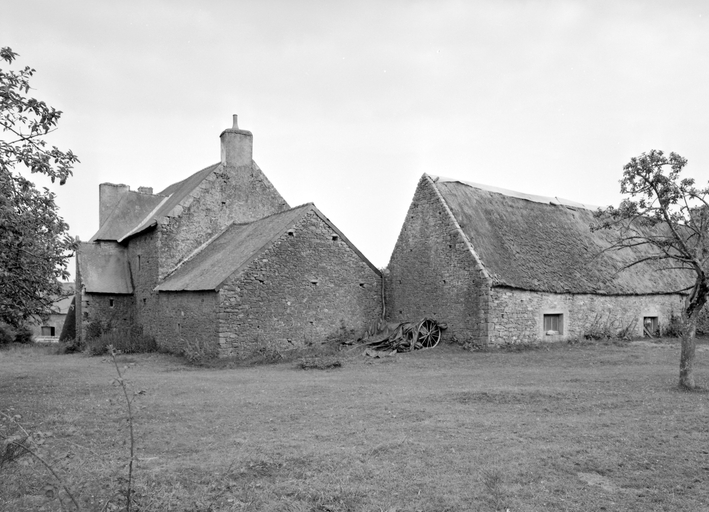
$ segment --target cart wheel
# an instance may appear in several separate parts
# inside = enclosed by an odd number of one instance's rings
[[[418,341],[417,345],[420,344],[423,349],[436,347],[441,340],[441,329],[435,321],[427,319],[420,324],[418,332]]]

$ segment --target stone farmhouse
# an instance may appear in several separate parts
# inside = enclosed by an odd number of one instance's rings
[[[593,208],[557,198],[533,196],[425,174],[420,179],[388,267],[387,288],[387,309],[390,320],[416,319],[426,316],[448,323],[448,336],[484,345],[572,339],[596,330],[609,329],[616,333],[625,330],[630,336],[642,336],[644,332],[653,333],[673,315],[680,313],[684,298],[680,291],[688,285],[687,276],[676,270],[661,270],[644,263],[621,270],[637,258],[639,250],[609,251],[611,232],[590,232]]]
[[[280,349],[320,342],[345,330],[361,332],[382,314],[382,275],[312,203],[291,209],[252,159],[253,135],[238,128],[236,115],[233,126],[221,134],[221,160],[154,195],[152,189],[141,187],[135,192],[125,185],[100,184],[99,230],[89,241],[81,243],[77,252],[76,297],[77,336],[84,337],[92,320],[121,330],[140,325],[145,333],[154,337],[161,348],[180,353],[188,343],[199,343],[206,350],[221,356],[244,354],[267,345]]]

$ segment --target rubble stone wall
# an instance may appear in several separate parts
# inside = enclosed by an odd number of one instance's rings
[[[156,316],[153,331],[160,348],[167,351],[178,354],[182,353],[189,345],[192,350],[202,350],[207,355],[217,355],[218,328],[217,313],[217,293],[213,291],[205,291],[199,292],[192,291],[188,292],[160,292],[160,299],[159,304],[160,314]]]
[[[86,331],[88,324],[94,321],[99,321],[104,329],[110,326],[111,330],[124,331],[129,330],[134,321],[134,299],[132,295],[123,295],[96,293],[84,293],[81,294],[80,324],[77,320],[77,330],[81,329],[81,339],[86,341]]]
[[[278,351],[315,345],[340,336],[361,335],[365,329],[379,319],[381,310],[381,278],[379,272],[371,267],[327,224],[312,210],[303,217],[289,233],[285,233],[270,247],[249,264],[246,269],[227,282],[220,290],[219,334],[220,356],[245,355],[260,349],[274,349]]]
[[[494,287],[491,293],[490,322],[490,343],[494,345],[580,339],[587,333],[595,331],[609,330],[615,334],[622,330],[627,330],[630,336],[639,337],[643,336],[643,318],[648,317],[658,317],[660,325],[665,325],[673,314],[677,315],[681,313],[684,297],[678,294],[633,296],[610,296],[583,294],[555,294]],[[548,334],[544,330],[543,318],[545,314],[562,314],[563,328],[561,334]]]
[[[159,260],[158,244],[159,238],[155,230],[151,230],[129,240],[128,249],[129,265],[134,288],[135,306],[135,322],[143,327],[144,334],[156,336],[155,326],[159,318],[160,312],[158,292],[153,291],[158,282]]]
[[[387,269],[387,316],[390,321],[417,321],[427,316],[449,325],[444,337],[456,336],[459,340],[487,344],[487,326],[489,287],[480,267],[446,206],[426,175],[419,183]]]
[[[254,164],[250,166],[232,167],[221,167],[208,175],[176,208],[166,222],[158,226],[161,235],[159,247],[160,255],[159,278],[163,278],[175,268],[177,264],[228,225],[234,222],[249,222],[288,209],[288,205],[258,167]]]

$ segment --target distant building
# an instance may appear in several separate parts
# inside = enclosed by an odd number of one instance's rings
[[[37,342],[58,342],[66,317],[70,312],[70,308],[74,295],[74,282],[61,283],[63,296],[54,301],[51,309],[51,313],[48,317],[38,321],[30,322],[28,325],[32,333],[32,339]]]
[[[419,182],[388,267],[387,309],[390,320],[416,319],[426,316],[448,323],[448,335],[484,345],[573,339],[595,331],[627,332],[630,336],[642,336],[645,331],[652,333],[682,311],[684,296],[679,292],[689,284],[687,275],[677,270],[659,270],[648,263],[625,268],[644,254],[642,248],[606,252],[613,234],[606,231],[591,232],[592,208],[557,198],[535,196],[424,174]]]
[[[85,336],[87,327],[92,320],[119,330],[141,325],[145,334],[154,335],[160,347],[179,353],[195,342],[221,356],[244,354],[267,345],[277,348],[300,347],[324,340],[343,329],[363,331],[381,312],[381,274],[312,203],[291,209],[252,159],[252,133],[239,129],[234,115],[234,126],[221,134],[221,160],[158,193],[142,187],[132,192],[127,185],[100,184],[99,230],[89,242],[81,243],[77,255],[77,336]]]

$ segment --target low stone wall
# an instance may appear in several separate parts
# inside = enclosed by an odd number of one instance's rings
[[[543,341],[556,341],[580,338],[592,330],[607,327],[616,332],[625,328],[633,338],[643,336],[643,317],[658,317],[661,326],[667,323],[672,315],[680,315],[684,299],[681,295],[610,296],[583,294],[554,294],[519,290],[507,288],[493,288],[491,294],[489,337],[488,343],[495,345],[510,343],[525,343]],[[560,334],[550,335],[545,332],[543,323],[545,315],[562,315],[563,330]]]

